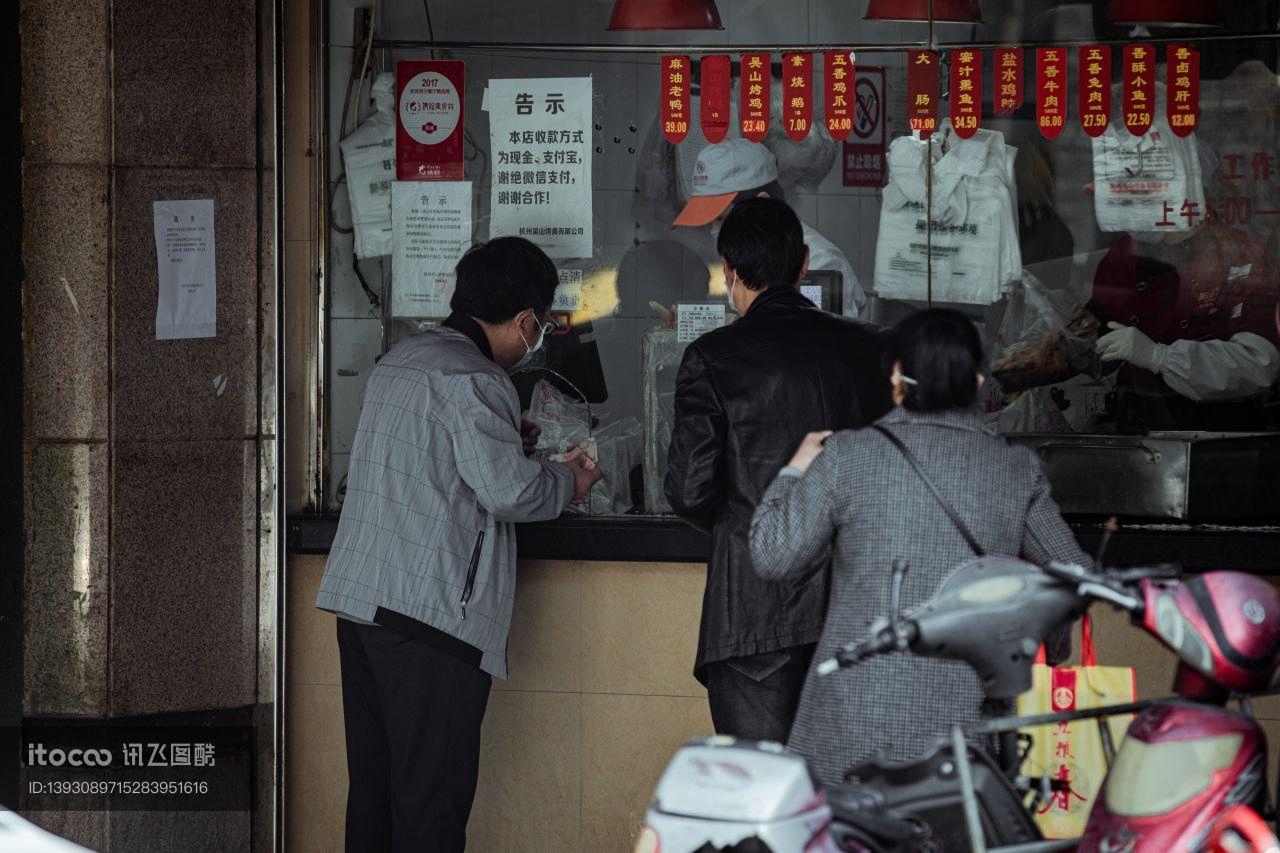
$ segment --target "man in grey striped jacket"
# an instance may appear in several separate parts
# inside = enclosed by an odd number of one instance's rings
[[[462,851],[477,778],[481,724],[493,676],[506,678],[506,648],[516,581],[515,522],[554,519],[572,499],[582,499],[601,475],[587,459],[573,456],[564,464],[527,459],[537,439],[536,427],[519,419],[519,399],[506,371],[522,365],[541,347],[558,278],[554,265],[540,249],[522,238],[506,237],[472,249],[459,261],[451,315],[441,326],[400,342],[380,360],[368,379],[351,456],[345,502],[316,605],[337,614],[349,783],[346,828],[346,851]]]

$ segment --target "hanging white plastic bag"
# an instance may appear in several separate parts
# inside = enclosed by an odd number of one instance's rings
[[[354,235],[354,251],[357,258],[364,258],[389,255],[392,249],[391,187],[396,175],[395,147],[394,73],[379,74],[373,84],[376,112],[339,144],[346,175]]]
[[[1184,207],[1202,219],[1206,211],[1202,172],[1195,133],[1181,138],[1173,134],[1164,111],[1156,110],[1151,128],[1142,137],[1135,137],[1118,121],[1113,121],[1105,132],[1092,140],[1094,179],[1094,202],[1098,226],[1103,232],[1162,233],[1190,230],[1192,217],[1183,215]],[[1156,82],[1156,101],[1163,105],[1166,95],[1165,84]],[[1119,107],[1119,88],[1112,92]],[[1124,114],[1113,106],[1114,115]]]

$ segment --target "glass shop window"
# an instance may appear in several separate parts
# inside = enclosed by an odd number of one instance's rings
[[[974,10],[963,22],[877,20],[888,4],[773,2],[728,18],[722,32],[606,32],[610,3],[561,0],[496,14],[451,3],[429,26],[418,2],[379,2],[373,45],[358,44],[348,5],[330,3],[328,180],[328,508],[338,508],[364,380],[382,352],[447,315],[448,279],[436,276],[442,254],[503,234],[522,234],[546,247],[562,274],[553,315],[557,328],[532,366],[513,378],[526,410],[543,425],[546,453],[592,439],[609,480],[585,509],[594,515],[664,514],[662,484],[677,368],[686,345],[703,329],[726,322],[724,280],[705,208],[675,224],[696,191],[694,172],[711,139],[745,140],[765,155],[750,188],[784,196],[805,223],[813,270],[803,290],[822,309],[887,325],[928,304],[959,308],[980,325],[991,357],[984,412],[991,428],[1041,447],[1041,456],[1078,459],[1073,444],[1091,448],[1151,437],[1250,433],[1269,448],[1277,425],[1277,253],[1280,218],[1276,2],[1206,3],[1214,28],[1126,20],[1122,3],[977,2],[946,4]],[[453,60],[454,66],[420,66],[453,82],[426,91],[412,120],[421,147],[395,142],[411,62]],[[670,48],[624,52],[590,47],[660,43]],[[447,53],[413,43],[432,38],[455,43]],[[783,42],[796,48],[708,51]]]

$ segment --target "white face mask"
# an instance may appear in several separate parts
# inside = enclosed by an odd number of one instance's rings
[[[526,353],[510,370],[515,371],[525,366],[531,361],[535,353],[542,349],[545,341],[545,326],[539,322],[539,331],[537,341],[534,345],[530,346],[523,333],[517,325],[517,330],[520,335],[522,341],[526,347]]]
[[[726,297],[727,305],[729,309],[735,312],[738,310],[735,305],[733,299],[733,291],[737,281],[737,277],[735,272],[733,279],[727,282]]]

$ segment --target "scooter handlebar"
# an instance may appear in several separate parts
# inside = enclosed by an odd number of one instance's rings
[[[903,620],[898,623],[896,632],[892,626],[884,627],[862,642],[849,644],[840,649],[835,656],[820,663],[815,670],[821,676],[832,674],[839,669],[853,666],[865,659],[881,654],[908,649],[919,636],[919,631],[915,621]]]

